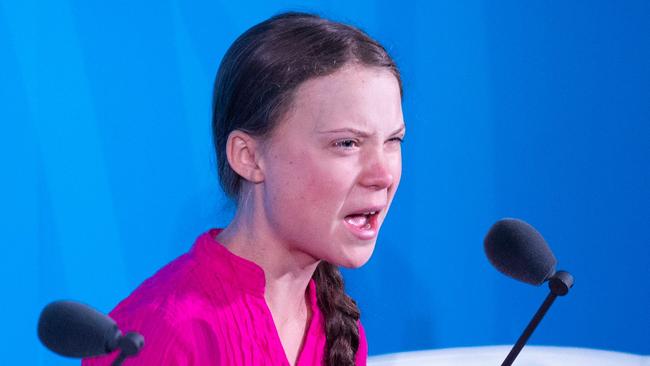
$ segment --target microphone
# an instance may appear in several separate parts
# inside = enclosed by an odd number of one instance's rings
[[[494,224],[487,233],[484,242],[484,249],[491,264],[504,274],[520,281],[539,286],[554,274],[557,261],[543,237],[536,229],[524,221],[516,219],[502,219]]]
[[[123,336],[116,324],[111,318],[86,305],[71,301],[57,301],[49,304],[42,310],[38,323],[38,337],[47,348],[60,355],[68,357],[79,358],[93,357],[110,353],[117,349],[122,351],[112,365],[120,365],[126,357],[136,355],[144,344],[144,338],[139,333],[130,332]]]
[[[567,294],[575,281],[571,274],[565,271],[556,271],[557,260],[542,236],[535,228],[522,220],[507,218],[498,221],[490,228],[484,240],[484,248],[489,261],[498,270],[504,274],[517,280],[537,286],[547,281],[551,291],[503,362],[501,366],[510,366],[513,362],[556,298]]]

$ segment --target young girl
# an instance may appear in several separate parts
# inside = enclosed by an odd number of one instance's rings
[[[366,365],[367,345],[356,303],[345,294],[338,266],[353,268],[363,265],[371,256],[379,231],[398,186],[401,173],[401,143],[405,130],[401,107],[402,88],[397,68],[383,47],[356,28],[304,13],[284,13],[256,25],[237,38],[224,57],[215,82],[212,126],[221,187],[238,204],[235,218],[224,230],[214,229],[200,236],[190,251],[155,273],[110,313],[123,331],[138,331],[146,337],[142,353],[126,361],[124,365]],[[82,365],[108,365],[116,355],[85,360]]]

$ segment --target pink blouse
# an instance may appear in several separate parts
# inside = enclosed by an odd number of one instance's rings
[[[262,268],[250,261],[235,255],[214,239],[220,230],[212,229],[199,237],[190,251],[171,262],[145,281],[128,297],[119,304],[110,314],[123,332],[138,331],[145,337],[145,345],[140,354],[125,361],[124,366],[197,365],[289,365],[288,361],[264,296],[265,278]],[[324,318],[317,305],[315,283],[311,280],[307,290],[312,314],[296,366],[322,365],[325,352]],[[356,365],[366,365],[367,353],[367,342],[363,328],[359,322],[360,343],[356,358]],[[108,356],[86,359],[82,362],[83,366],[109,365],[118,354],[114,353]]]

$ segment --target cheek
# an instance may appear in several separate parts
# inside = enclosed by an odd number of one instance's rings
[[[396,160],[391,168],[394,179],[394,189],[392,190],[396,190],[398,186],[401,179],[402,168],[402,164],[401,153],[397,156]]]
[[[401,179],[402,168],[402,164],[401,151],[397,151],[393,152],[390,156],[387,161],[387,168],[393,178],[392,187],[390,190],[395,191],[397,188]]]
[[[341,206],[345,197],[346,189],[349,189],[349,185],[345,178],[350,175],[345,173],[345,167],[341,165],[318,156],[312,156],[306,155],[301,158],[300,164],[290,174],[301,177],[300,182],[300,186],[296,187],[301,192],[300,199],[307,205],[306,210],[311,211],[318,210],[322,212],[329,212]]]
[[[340,206],[345,198],[346,176],[349,176],[339,164],[334,164],[318,154],[304,150],[299,152],[286,152],[275,156],[273,166],[269,166],[265,179],[267,197],[276,209],[271,210],[279,214],[283,211],[300,212],[300,216],[304,218],[322,217],[326,214],[330,214]]]
[[[324,256],[337,228],[338,218],[350,187],[342,178],[347,176],[321,156],[316,156],[305,153],[297,155],[278,157],[274,166],[265,179],[265,194],[264,199],[269,222],[286,241],[300,247],[319,258]],[[309,244],[309,248],[303,247]]]

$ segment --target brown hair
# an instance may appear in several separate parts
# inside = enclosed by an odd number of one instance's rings
[[[328,20],[312,14],[290,12],[277,15],[254,26],[238,37],[225,54],[218,71],[214,86],[212,128],[220,184],[227,196],[236,201],[240,198],[242,179],[230,166],[227,160],[226,145],[229,134],[236,129],[261,138],[268,137],[290,106],[295,91],[300,84],[312,78],[332,74],[346,64],[353,63],[369,66],[387,68],[395,75],[402,90],[400,75],[394,62],[382,46],[359,29],[348,25]],[[343,279],[337,267],[322,260],[313,276],[316,283],[318,304],[324,316],[326,337],[326,365],[335,366],[354,365],[359,343],[358,322],[360,315],[357,305],[344,291]]]

